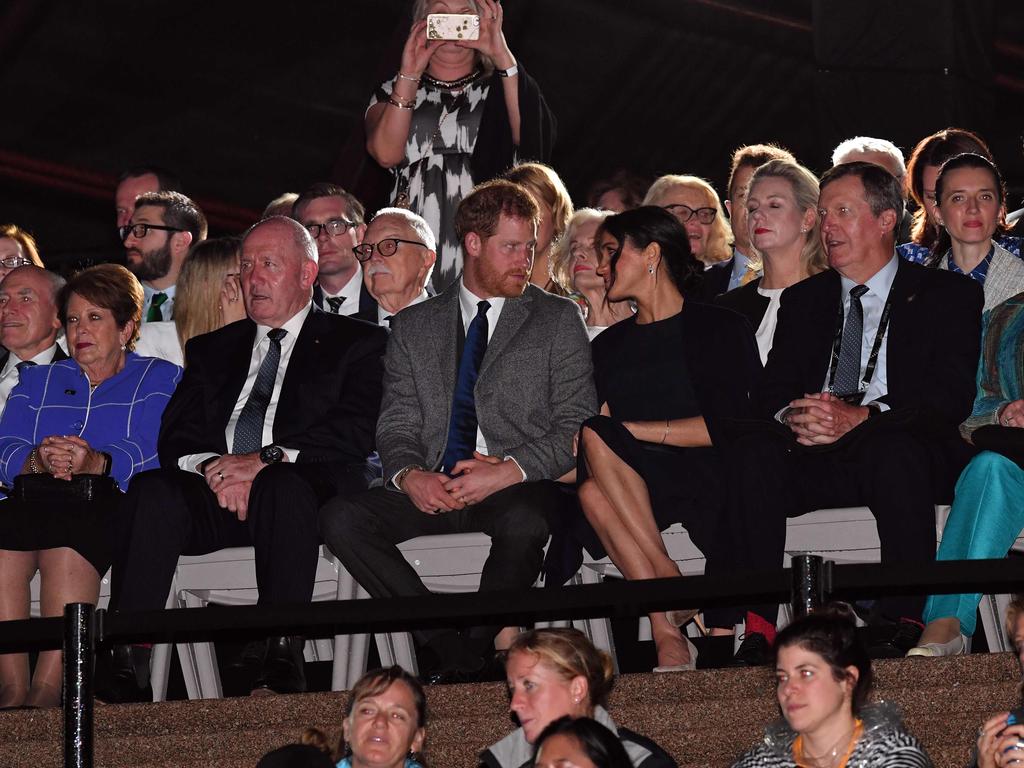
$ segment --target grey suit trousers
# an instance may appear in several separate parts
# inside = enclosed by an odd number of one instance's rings
[[[327,545],[340,559],[359,584],[373,597],[413,596],[431,594],[397,548],[397,544],[418,536],[474,532],[484,532],[492,538],[492,546],[481,575],[480,592],[531,587],[539,574],[548,537],[548,518],[561,512],[567,497],[552,480],[518,483],[499,491],[478,504],[447,513],[427,514],[418,510],[404,493],[378,488],[356,496],[335,498],[323,507],[320,514],[320,532]],[[471,637],[484,641],[492,639],[500,627],[478,627],[470,631]],[[425,644],[446,630],[426,630],[413,632],[418,641]]]

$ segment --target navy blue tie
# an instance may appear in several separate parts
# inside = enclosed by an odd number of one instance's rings
[[[447,444],[442,463],[442,472],[450,473],[457,461],[471,458],[476,446],[477,421],[474,390],[481,364],[487,347],[488,329],[487,311],[491,305],[486,301],[479,301],[478,312],[470,324],[466,336],[453,397]]]

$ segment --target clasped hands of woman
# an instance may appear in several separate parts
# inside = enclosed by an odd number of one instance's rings
[[[45,437],[35,451],[42,469],[57,479],[70,481],[73,475],[84,474],[103,474],[106,464],[106,459],[102,452],[93,450],[86,441],[76,435],[54,436]]]

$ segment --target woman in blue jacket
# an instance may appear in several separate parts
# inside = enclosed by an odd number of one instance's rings
[[[0,503],[0,621],[29,618],[31,581],[37,569],[41,576],[40,604],[42,616],[58,616],[67,602],[97,602],[101,577],[110,567],[114,537],[110,525],[121,494],[135,473],[158,467],[156,444],[162,413],[180,377],[181,368],[162,360],[140,357],[131,351],[137,338],[144,293],[138,280],[122,266],[107,264],[90,268],[73,277],[61,292],[59,304],[70,360],[21,370],[19,383],[10,395],[0,423],[0,479],[8,493]],[[60,705],[61,652],[41,652],[30,684],[27,654],[0,655],[0,707]]]

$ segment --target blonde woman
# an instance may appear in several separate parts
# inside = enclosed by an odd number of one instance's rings
[[[616,725],[605,707],[613,684],[612,658],[593,646],[582,633],[574,629],[531,629],[518,636],[508,650],[506,665],[510,712],[520,727],[482,752],[480,763],[486,768],[526,768],[533,765],[534,744],[548,725],[563,716],[592,718],[615,734],[629,755],[635,768],[676,768],[673,759],[652,740]]]
[[[550,259],[551,276],[565,294],[580,303],[591,341],[608,327],[633,315],[633,308],[629,301],[609,302],[606,297],[607,287],[603,278],[597,274],[598,260],[594,237],[600,225],[612,212],[590,208],[583,208],[576,211],[570,219],[564,235],[553,247]]]
[[[562,295],[567,295],[555,279],[551,267],[550,257],[553,246],[563,238],[573,213],[573,204],[564,183],[553,169],[541,163],[528,162],[518,164],[504,174],[503,178],[523,186],[532,196],[540,208],[540,223],[538,227],[531,282],[546,291]]]
[[[819,189],[817,178],[806,168],[794,162],[783,160],[773,160],[759,167],[751,177],[746,198],[747,222],[751,246],[763,264],[763,276],[718,298],[716,302],[746,316],[754,330],[762,363],[766,362],[772,344],[782,292],[790,286],[827,268],[827,259],[820,237],[820,224],[817,212]]]
[[[44,265],[39,255],[35,241],[31,234],[14,224],[0,225],[0,280],[4,279],[9,272],[18,267],[30,264],[43,268]]]
[[[711,185],[704,179],[690,175],[666,175],[657,179],[650,187],[642,204],[659,206],[673,214],[686,229],[692,254],[705,266],[703,284],[694,299],[712,298],[726,291],[731,274],[733,235],[719,197]]]
[[[375,90],[365,115],[367,150],[378,164],[394,173],[391,205],[410,209],[427,220],[438,241],[437,262],[432,277],[433,292],[440,293],[462,272],[462,250],[453,223],[458,202],[478,184],[495,178],[522,157],[549,160],[555,136],[555,120],[538,87],[509,48],[503,32],[503,5],[497,0],[416,0],[413,7],[413,22],[401,56],[399,70]],[[478,40],[427,40],[427,15],[435,13],[473,14],[479,17]]]
[[[242,299],[239,281],[239,256],[240,238],[224,237],[205,240],[196,244],[191,250],[183,266],[177,284],[174,320],[144,324],[137,347],[139,355],[164,358],[179,365],[184,365],[183,351],[188,340],[244,318],[246,313]]]

